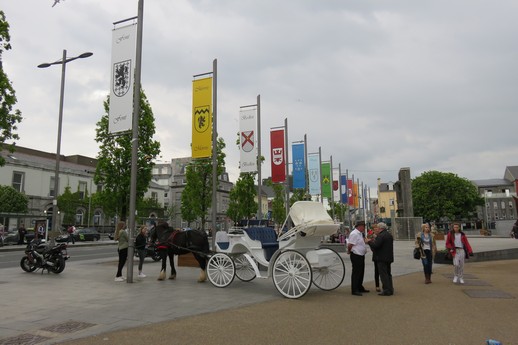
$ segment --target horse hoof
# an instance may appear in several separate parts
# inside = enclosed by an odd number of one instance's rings
[[[156,279],[159,281],[163,281],[165,279],[161,277],[160,277]]]
[[[163,281],[165,278],[165,273],[163,272],[162,271],[159,275],[158,279],[156,280]]]
[[[176,277],[176,275],[171,275],[170,274],[169,279],[174,280]]]

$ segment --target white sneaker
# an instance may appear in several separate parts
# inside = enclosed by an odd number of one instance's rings
[[[117,277],[113,280],[116,282],[123,282],[124,281],[124,277],[120,276],[122,277]]]
[[[453,283],[457,283],[458,281],[458,277],[456,276],[454,276],[453,281]]]
[[[147,276],[145,274],[141,273],[139,273],[138,276],[140,278],[144,278]]]
[[[460,278],[459,280],[460,284],[464,284],[464,282],[463,278]]]

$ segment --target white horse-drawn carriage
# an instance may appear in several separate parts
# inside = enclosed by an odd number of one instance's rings
[[[291,219],[294,226],[278,237],[274,229],[267,227],[232,228],[228,233],[219,231],[216,235],[216,252],[210,257],[207,267],[208,278],[215,287],[226,287],[234,280],[235,275],[239,279],[246,282],[251,281],[255,278],[267,278],[272,277],[274,285],[281,294],[288,298],[300,298],[308,292],[312,284],[323,290],[333,290],[342,284],[345,274],[345,268],[343,260],[338,253],[331,249],[319,248],[323,237],[336,233],[340,225],[333,221],[321,203],[308,201],[298,201],[291,208],[285,224]]]

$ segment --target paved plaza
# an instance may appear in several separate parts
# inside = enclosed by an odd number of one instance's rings
[[[350,295],[350,262],[347,255],[343,255],[346,266],[346,275],[343,285],[334,291],[326,292],[312,287],[308,294],[297,300],[286,299],[278,293],[271,279],[256,279],[246,284],[237,279],[227,288],[217,288],[208,283],[197,283],[198,268],[179,267],[177,280],[156,281],[160,266],[147,258],[144,271],[149,277],[130,283],[113,282],[116,265],[116,250],[114,245],[114,258],[106,260],[74,261],[73,256],[62,274],[25,273],[19,267],[0,270],[0,285],[2,289],[0,328],[0,344],[260,344],[485,344],[486,339],[496,339],[505,344],[518,344],[518,331],[514,325],[518,308],[518,260],[485,261],[468,263],[465,270],[466,285],[453,285],[451,265],[434,265],[433,284],[425,285],[420,261],[412,259],[413,241],[396,241],[393,268],[395,295],[390,297],[378,296],[374,290],[371,254],[366,259],[366,287],[372,291],[360,297]],[[475,252],[518,248],[518,239],[479,237],[470,239]],[[444,247],[444,241],[439,241],[439,248]]]

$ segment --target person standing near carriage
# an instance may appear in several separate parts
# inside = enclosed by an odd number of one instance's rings
[[[128,254],[129,241],[129,237],[126,228],[126,224],[124,221],[120,221],[117,225],[117,227],[114,238],[118,243],[118,252],[119,258],[118,267],[115,279],[116,282],[122,282],[126,279],[122,275],[122,270],[126,262]]]
[[[365,226],[365,221],[358,221],[349,236],[347,243],[347,253],[349,254],[352,265],[351,282],[351,289],[352,295],[358,296],[362,296],[362,293],[366,293],[370,290],[365,289],[363,285],[365,266],[365,257],[367,250],[364,238]]]
[[[18,242],[19,245],[23,245],[25,240],[25,236],[27,232],[23,222],[21,222],[19,227],[18,230],[19,237]]]
[[[135,240],[135,248],[138,252],[139,258],[138,272],[139,271],[138,277],[141,278],[145,278],[146,276],[142,271],[144,261],[147,255],[147,251],[146,247],[147,241],[147,237],[148,231],[147,226],[143,225],[142,227],[141,225],[140,231]]]
[[[377,292],[381,292],[380,285],[380,279],[378,267],[377,262],[377,255],[375,251],[371,249],[372,253],[372,259],[374,267],[374,276],[375,288]],[[368,232],[367,238],[372,239],[370,238],[374,239],[377,235],[379,233],[379,229],[377,224],[373,224],[373,229]]]
[[[378,233],[375,238],[367,239],[365,240],[376,255],[376,260],[383,290],[377,295],[384,296],[390,296],[394,294],[393,284],[391,270],[391,265],[394,260],[393,239],[392,235],[388,232],[386,223],[381,222],[377,224],[378,229]]]

